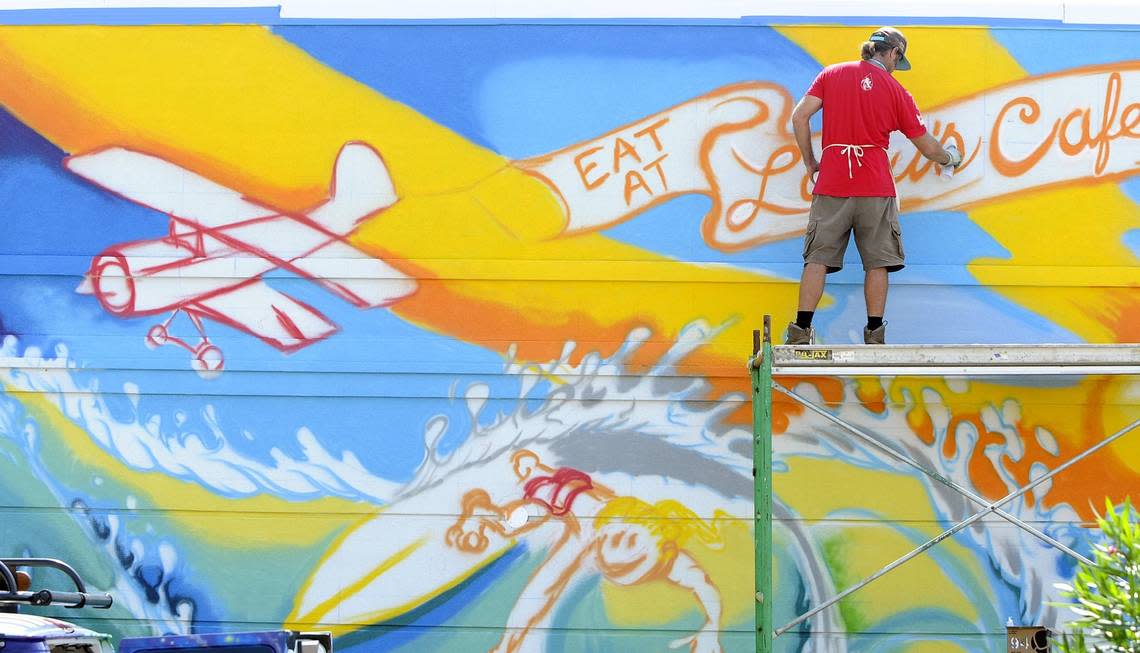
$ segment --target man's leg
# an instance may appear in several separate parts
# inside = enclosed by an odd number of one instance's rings
[[[868,320],[864,333],[864,344],[885,344],[885,323],[883,319],[888,291],[888,273],[904,268],[905,257],[902,245],[901,230],[898,223],[896,198],[891,197],[861,197],[855,221],[855,238],[864,266],[865,274],[864,291]]]
[[[593,544],[585,537],[571,536],[569,526],[564,526],[566,530],[559,541],[554,544],[546,558],[534,572],[507,617],[503,635],[489,653],[538,653],[546,650],[546,641],[558,602],[569,587],[593,567],[587,560],[593,551]]]
[[[822,296],[827,272],[827,266],[817,263],[805,263],[801,277],[799,293],[798,311],[807,311],[814,312]]]
[[[799,291],[798,311],[795,322],[789,323],[785,344],[794,345],[805,345],[814,344],[814,332],[811,324],[814,312],[822,296],[828,266],[818,263],[805,263],[801,276]]]
[[[865,275],[864,290],[868,319],[868,323],[864,330],[864,344],[885,344],[885,324],[882,318],[884,314],[889,282],[887,268],[880,267],[866,270]]]
[[[880,318],[884,315],[889,283],[887,268],[880,267],[867,270],[865,274],[864,290],[867,312],[868,316]],[[802,303],[803,292],[801,287],[801,305]]]
[[[812,202],[807,230],[805,234],[803,255],[805,263],[801,276],[797,316],[795,321],[789,324],[786,344],[797,345],[814,344],[814,334],[811,324],[814,312],[821,299],[828,270],[835,271],[840,269],[850,235],[854,204],[851,198],[841,198],[825,196],[815,196]]]

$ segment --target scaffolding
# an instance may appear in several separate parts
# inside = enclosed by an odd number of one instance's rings
[[[1089,345],[847,345],[773,346],[771,339],[771,318],[765,315],[763,331],[754,331],[753,354],[748,364],[752,381],[754,446],[755,620],[757,653],[770,653],[776,638],[986,516],[993,514],[1079,561],[1090,562],[1086,557],[1001,508],[1139,427],[1139,418],[1024,486],[995,501],[989,501],[948,478],[917,463],[867,431],[840,418],[801,395],[775,382],[779,376],[937,376],[991,377],[1065,375],[1140,375],[1140,344]],[[978,510],[866,578],[806,611],[785,625],[774,629],[772,610],[772,402],[774,390],[889,457],[950,488],[977,505]]]

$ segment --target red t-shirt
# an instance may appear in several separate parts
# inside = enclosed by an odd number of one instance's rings
[[[897,195],[886,151],[891,131],[899,130],[908,138],[921,137],[926,131],[921,115],[911,95],[888,73],[877,65],[864,61],[828,65],[815,79],[806,93],[823,101],[823,123],[822,142],[824,149],[820,158],[820,168],[813,194],[843,197],[859,196],[892,197]],[[862,146],[862,156],[853,148],[844,149],[846,145]]]

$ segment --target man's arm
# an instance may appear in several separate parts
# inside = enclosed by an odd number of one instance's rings
[[[899,92],[895,94],[895,108],[898,121],[898,129],[912,142],[923,156],[934,163],[949,167],[956,167],[962,163],[962,154],[954,144],[945,149],[927,130],[923,122],[921,114],[911,94],[898,85]]]
[[[941,145],[933,136],[926,132],[920,136],[910,139],[922,155],[926,158],[934,162],[944,166],[956,166],[961,163],[961,155],[955,147],[953,154]]]
[[[705,614],[706,620],[699,630],[692,635],[674,641],[669,645],[673,649],[686,647],[690,653],[724,653],[718,637],[721,618],[721,595],[706,573],[694,559],[684,551],[680,551],[673,563],[667,577],[673,584],[691,591]]]
[[[811,140],[810,118],[822,108],[823,102],[820,98],[810,95],[804,95],[794,109],[791,117],[795,139],[801,153],[802,160],[810,175],[814,175],[819,170],[819,165],[814,153]]]

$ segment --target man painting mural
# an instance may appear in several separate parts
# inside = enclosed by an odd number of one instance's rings
[[[888,287],[888,275],[905,267],[895,185],[887,154],[890,132],[898,130],[911,140],[924,157],[944,166],[956,167],[963,159],[953,144],[944,149],[927,131],[912,96],[892,76],[893,71],[911,69],[905,55],[908,43],[902,33],[890,26],[876,30],[862,46],[862,60],[828,66],[818,75],[793,112],[792,119],[795,137],[809,175],[817,175],[805,238],[797,320],[789,324],[786,344],[813,344],[812,316],[822,295],[826,274],[840,270],[852,229],[865,271],[864,289],[868,318],[863,337],[866,344],[885,344],[884,314]],[[810,118],[824,106],[821,158],[817,161],[811,141]]]

